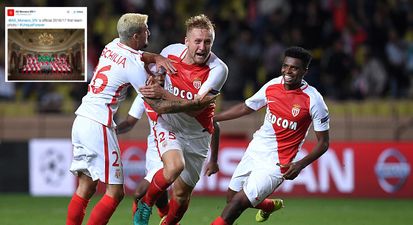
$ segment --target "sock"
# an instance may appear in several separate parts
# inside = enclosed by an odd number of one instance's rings
[[[171,198],[169,205],[169,210],[166,218],[163,224],[170,225],[174,225],[178,223],[182,218],[187,210],[188,209],[189,201],[184,203],[180,205],[179,204],[174,198]]]
[[[75,193],[72,197],[72,198],[68,206],[68,211],[67,216],[66,225],[81,225],[86,212],[86,208],[89,202],[89,200],[87,200],[81,197]]]
[[[218,217],[210,224],[213,225],[229,225],[222,217]]]
[[[157,208],[158,215],[162,218],[167,215],[167,214],[169,210],[168,192],[169,191],[165,191],[157,200],[155,204],[158,209]]]
[[[273,201],[270,199],[264,199],[263,201],[253,208],[255,208],[260,209],[264,211],[265,212],[271,212],[273,211],[275,206],[274,205]]]
[[[163,172],[163,168],[158,171],[155,174],[149,186],[145,195],[142,199],[142,202],[146,203],[147,205],[151,207],[153,206],[155,202],[171,184],[172,183],[169,183],[165,180]]]
[[[167,205],[163,207],[159,207],[158,210],[158,214],[160,217],[161,218],[162,218],[168,214],[169,209],[169,205],[167,203]]]
[[[132,206],[132,217],[134,217],[134,215],[137,209],[137,204],[134,198]]]
[[[103,225],[107,224],[109,220],[116,208],[119,203],[114,199],[108,195],[104,195],[100,201],[96,204],[92,211],[89,219],[87,225]]]

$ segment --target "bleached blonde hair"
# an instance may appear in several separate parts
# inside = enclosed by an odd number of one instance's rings
[[[122,15],[118,21],[117,26],[117,30],[121,41],[125,41],[132,37],[135,33],[139,33],[142,29],[146,27],[148,19],[148,15],[135,13],[127,13],[123,15]]]

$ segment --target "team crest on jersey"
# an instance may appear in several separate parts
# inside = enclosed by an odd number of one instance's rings
[[[202,84],[201,80],[196,79],[196,80],[193,81],[193,85],[196,89],[200,89],[200,88]]]
[[[120,169],[116,169],[115,173],[115,177],[118,179],[122,176],[122,173]]]
[[[292,108],[292,115],[295,117],[299,114],[300,110],[301,106],[300,108],[300,105],[296,104],[294,104]]]

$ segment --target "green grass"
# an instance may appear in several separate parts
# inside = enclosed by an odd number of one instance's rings
[[[413,219],[413,200],[391,199],[332,199],[310,198],[289,198],[285,199],[286,208],[272,215],[268,221],[261,224],[294,225],[393,225],[405,225],[410,224]],[[0,197],[0,225],[57,225],[65,223],[66,212],[66,208],[70,198],[56,197],[31,197],[27,195],[11,195],[2,194]],[[196,196],[192,199],[190,207],[180,224],[187,225],[209,225],[214,218],[219,215],[225,203],[224,197],[202,197]],[[131,197],[126,197],[119,206],[109,223],[111,225],[119,225],[132,224],[131,215]],[[234,224],[243,225],[247,225],[260,224],[255,222],[256,209],[247,209]],[[155,211],[152,215],[150,225],[158,225],[159,219]],[[86,217],[87,218],[92,207],[99,198],[95,196],[90,203]]]

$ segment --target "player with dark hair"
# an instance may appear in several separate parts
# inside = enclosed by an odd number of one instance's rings
[[[213,221],[211,225],[230,225],[239,217],[244,210],[251,207],[259,209],[256,218],[256,222],[262,222],[267,220],[271,213],[283,207],[283,201],[279,199],[267,199],[285,179],[292,180],[297,177],[301,170],[313,162],[327,151],[329,144],[329,119],[328,110],[322,97],[316,89],[306,83],[303,78],[307,71],[312,57],[308,51],[300,47],[292,47],[285,50],[281,71],[281,76],[273,79],[265,84],[258,92],[244,102],[234,106],[227,110],[218,114],[214,117],[215,121],[221,121],[233,119],[249,114],[266,106],[266,114],[263,124],[259,130],[255,132],[253,139],[250,143],[242,159],[235,170],[230,182],[227,195],[227,204],[219,217]],[[313,123],[317,143],[311,153],[297,161],[293,161],[304,142],[311,123]]]
[[[148,43],[149,30],[147,24],[148,15],[129,13],[120,17],[117,27],[119,37],[107,44],[101,54],[93,77],[88,87],[88,92],[83,98],[81,104],[75,113],[77,115],[72,128],[73,158],[70,171],[78,177],[78,186],[69,204],[66,225],[81,225],[90,199],[94,195],[99,181],[106,183],[106,191],[102,198],[92,210],[87,225],[94,225],[107,224],[110,218],[124,195],[124,178],[119,146],[115,131],[115,124],[113,118],[121,102],[126,96],[127,89],[131,84],[135,90],[144,85],[147,79],[147,74],[144,68],[144,62],[150,63],[157,62],[157,68],[162,67],[171,73],[175,71],[169,60],[161,56],[141,51]]]
[[[211,136],[214,129],[213,124],[214,104],[189,113],[169,113],[181,111],[181,107],[176,108],[170,107],[165,99],[173,101],[186,101],[207,95],[214,96],[219,92],[227,78],[228,68],[211,50],[215,35],[213,24],[204,14],[189,18],[186,22],[187,31],[184,44],[172,44],[162,50],[160,54],[174,61],[173,65],[177,70],[177,74],[168,74],[165,81],[165,89],[161,89],[157,86],[152,85],[139,89],[145,97],[145,101],[157,112],[161,114],[155,126],[157,145],[164,165],[163,169],[156,172],[146,194],[138,204],[138,209],[135,215],[135,225],[148,225],[151,208],[162,193],[173,184],[172,189],[173,193],[169,205],[169,213],[162,219],[161,224],[177,224],[182,218],[188,207],[192,191],[199,179],[202,168],[210,148]]]

